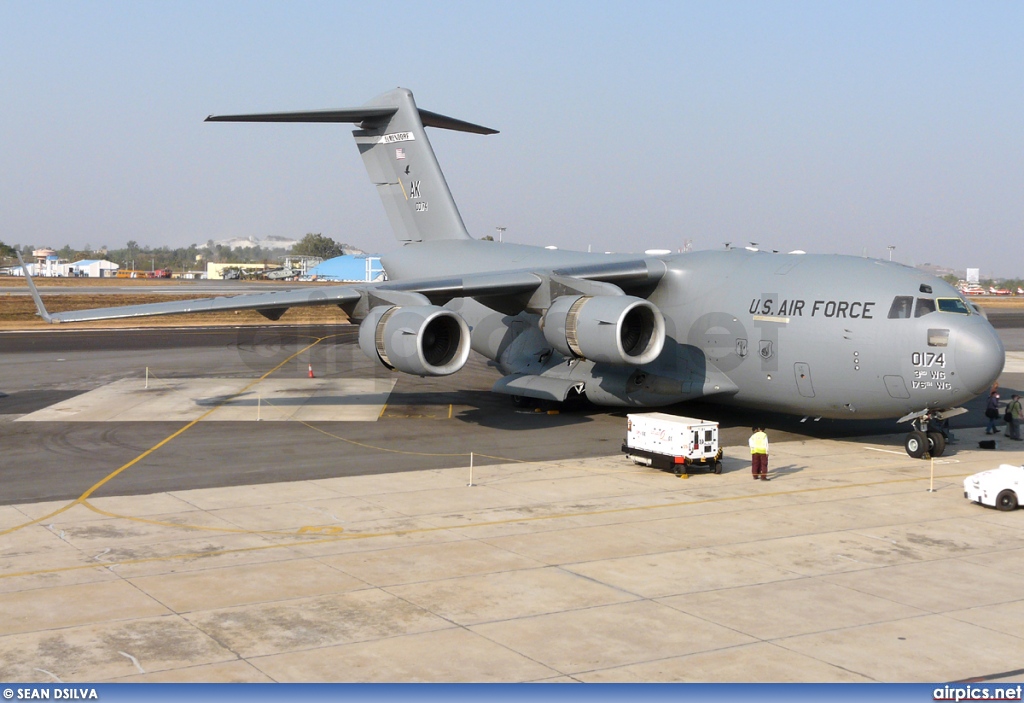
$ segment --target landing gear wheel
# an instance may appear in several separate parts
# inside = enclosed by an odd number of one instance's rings
[[[534,399],[525,396],[513,395],[510,397],[514,407],[519,408],[528,408],[532,407],[534,403]]]
[[[996,499],[996,507],[1002,511],[1010,511],[1015,510],[1018,506],[1018,500],[1016,494],[1013,490],[1007,489],[999,493]]]
[[[931,457],[938,457],[942,455],[946,446],[945,436],[940,432],[928,432],[927,437],[929,449],[928,450]]]
[[[913,458],[922,458],[928,447],[928,441],[925,433],[915,429],[908,434],[905,441],[905,449],[908,455]]]

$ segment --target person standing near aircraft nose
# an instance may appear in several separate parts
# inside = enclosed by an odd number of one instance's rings
[[[1012,394],[1011,401],[1007,407],[1008,425],[1006,436],[1014,440],[1021,441],[1020,429],[1022,416],[1022,406],[1019,394]]]
[[[752,473],[755,480],[759,479],[767,481],[770,480],[767,475],[768,469],[768,439],[763,427],[756,426],[751,429],[753,433],[748,442],[751,451]]]
[[[988,420],[986,430],[986,434],[995,434],[997,430],[996,422],[999,416],[999,395],[995,387],[990,392],[985,411],[985,415]]]

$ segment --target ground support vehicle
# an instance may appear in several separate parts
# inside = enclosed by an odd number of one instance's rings
[[[689,474],[691,469],[696,466],[706,467],[711,473],[721,474],[722,468],[722,451],[719,445],[719,430],[717,422],[656,412],[627,415],[627,435],[621,449],[634,463],[673,472],[677,475]]]
[[[977,473],[964,479],[964,496],[969,500],[1005,511],[1011,511],[1017,508],[1024,497],[1024,466],[1002,464],[997,468]]]

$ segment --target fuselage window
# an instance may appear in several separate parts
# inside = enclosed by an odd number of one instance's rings
[[[918,298],[915,313],[915,317],[921,317],[935,311],[935,300],[928,298]]]
[[[888,316],[889,319],[899,319],[910,318],[913,302],[913,296],[896,296],[892,304]]]
[[[937,347],[944,347],[948,346],[949,334],[949,329],[928,329],[928,346]]]
[[[938,298],[937,301],[939,311],[944,312],[969,315],[970,311],[966,304],[960,298]]]

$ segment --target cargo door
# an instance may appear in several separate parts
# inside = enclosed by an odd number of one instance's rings
[[[795,374],[798,390],[801,396],[811,398],[815,395],[813,389],[810,372],[809,364],[802,362],[798,362],[794,364],[795,370]]]

